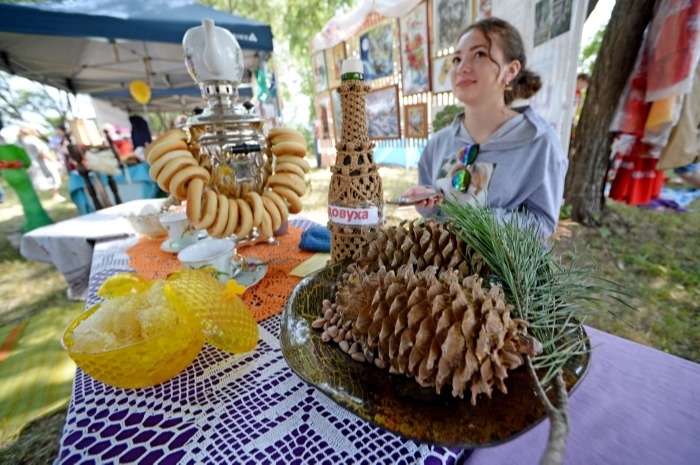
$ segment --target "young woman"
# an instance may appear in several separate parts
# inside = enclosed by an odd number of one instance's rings
[[[517,99],[528,99],[541,88],[540,77],[527,69],[523,43],[519,32],[510,24],[498,18],[488,18],[472,24],[461,34],[453,55],[450,77],[453,94],[464,106],[464,112],[458,115],[451,125],[437,132],[429,141],[421,157],[418,168],[419,184],[405,191],[403,197],[421,197],[436,193],[472,204],[488,205],[496,216],[505,220],[518,215],[521,225],[535,225],[544,240],[555,231],[562,200],[564,183],[568,162],[557,135],[551,126],[528,106],[515,109],[510,104]],[[440,196],[434,196],[417,204],[417,209],[423,217],[439,216]]]

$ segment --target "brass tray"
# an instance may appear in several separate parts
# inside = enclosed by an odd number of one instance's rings
[[[323,299],[331,299],[335,282],[346,265],[342,263],[321,269],[303,279],[294,289],[286,305],[281,318],[280,344],[284,358],[293,371],[306,382],[320,390],[343,408],[371,423],[399,435],[419,442],[463,448],[473,448],[497,445],[512,439],[533,427],[545,418],[546,414],[542,403],[536,396],[533,382],[524,367],[510,371],[505,383],[508,390],[507,396],[495,389],[491,399],[480,394],[476,406],[472,406],[467,391],[464,399],[453,398],[446,387],[439,396],[433,388],[421,388],[414,379],[399,375],[393,375],[370,364],[355,362],[335,344],[322,342],[320,331],[311,328],[311,322],[320,317]],[[564,368],[564,379],[570,393],[582,380],[589,366],[591,355],[573,357]],[[584,328],[579,326],[578,336],[590,348]],[[550,388],[548,395],[553,396]]]

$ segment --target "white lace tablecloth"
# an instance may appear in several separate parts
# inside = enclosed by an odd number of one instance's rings
[[[418,444],[377,428],[347,412],[294,374],[283,359],[278,341],[280,317],[274,316],[260,323],[260,341],[253,354],[232,356],[207,345],[187,370],[172,380],[151,388],[126,390],[108,387],[77,369],[72,397],[60,445],[58,464],[136,463],[141,464],[468,464],[538,464],[546,445],[549,425],[547,420],[514,440],[497,447],[464,451]],[[595,347],[589,372],[570,399],[571,429],[565,464],[693,464],[700,455],[700,365],[587,327]],[[87,305],[97,302],[95,291],[105,278],[116,272],[130,269],[126,249],[137,242],[137,237],[96,244]]]

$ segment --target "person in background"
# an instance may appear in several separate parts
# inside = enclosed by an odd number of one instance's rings
[[[576,126],[580,117],[581,112],[590,80],[588,74],[584,73],[579,73],[577,76],[574,99],[574,113],[573,120],[572,133],[571,138],[573,139]]]
[[[521,226],[534,226],[543,240],[549,238],[556,228],[560,210],[568,161],[554,129],[529,106],[510,108],[511,101],[531,98],[541,87],[541,78],[527,68],[523,42],[519,33],[512,25],[502,19],[491,17],[472,23],[460,35],[451,59],[450,80],[454,95],[464,106],[464,112],[456,116],[452,124],[433,135],[426,145],[418,165],[418,185],[405,190],[403,197],[431,197],[416,204],[417,211],[425,218],[441,218],[440,203],[443,196],[470,204],[487,205],[499,220],[507,221],[517,216]]]
[[[48,145],[64,163],[65,171],[67,174],[76,169],[75,163],[72,160],[68,151],[68,140],[65,126],[60,125],[55,128],[55,133],[49,140]]]
[[[57,192],[62,183],[60,172],[60,165],[45,142],[40,139],[38,131],[28,126],[21,126],[18,133],[20,145],[24,148],[32,162],[28,170],[34,188],[38,191],[51,191],[53,201],[65,201],[66,199]]]

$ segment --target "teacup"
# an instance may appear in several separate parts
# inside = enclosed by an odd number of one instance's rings
[[[168,233],[170,243],[176,248],[181,249],[198,241],[199,233],[190,222],[187,217],[186,212],[180,212],[168,215],[167,215],[160,218],[160,222],[167,231]]]
[[[186,268],[198,270],[209,268],[213,268],[216,273],[216,277],[223,283],[234,277],[241,271],[242,263],[242,257],[236,253],[236,246],[234,242],[228,239],[206,239],[186,247],[178,253],[178,259]]]

